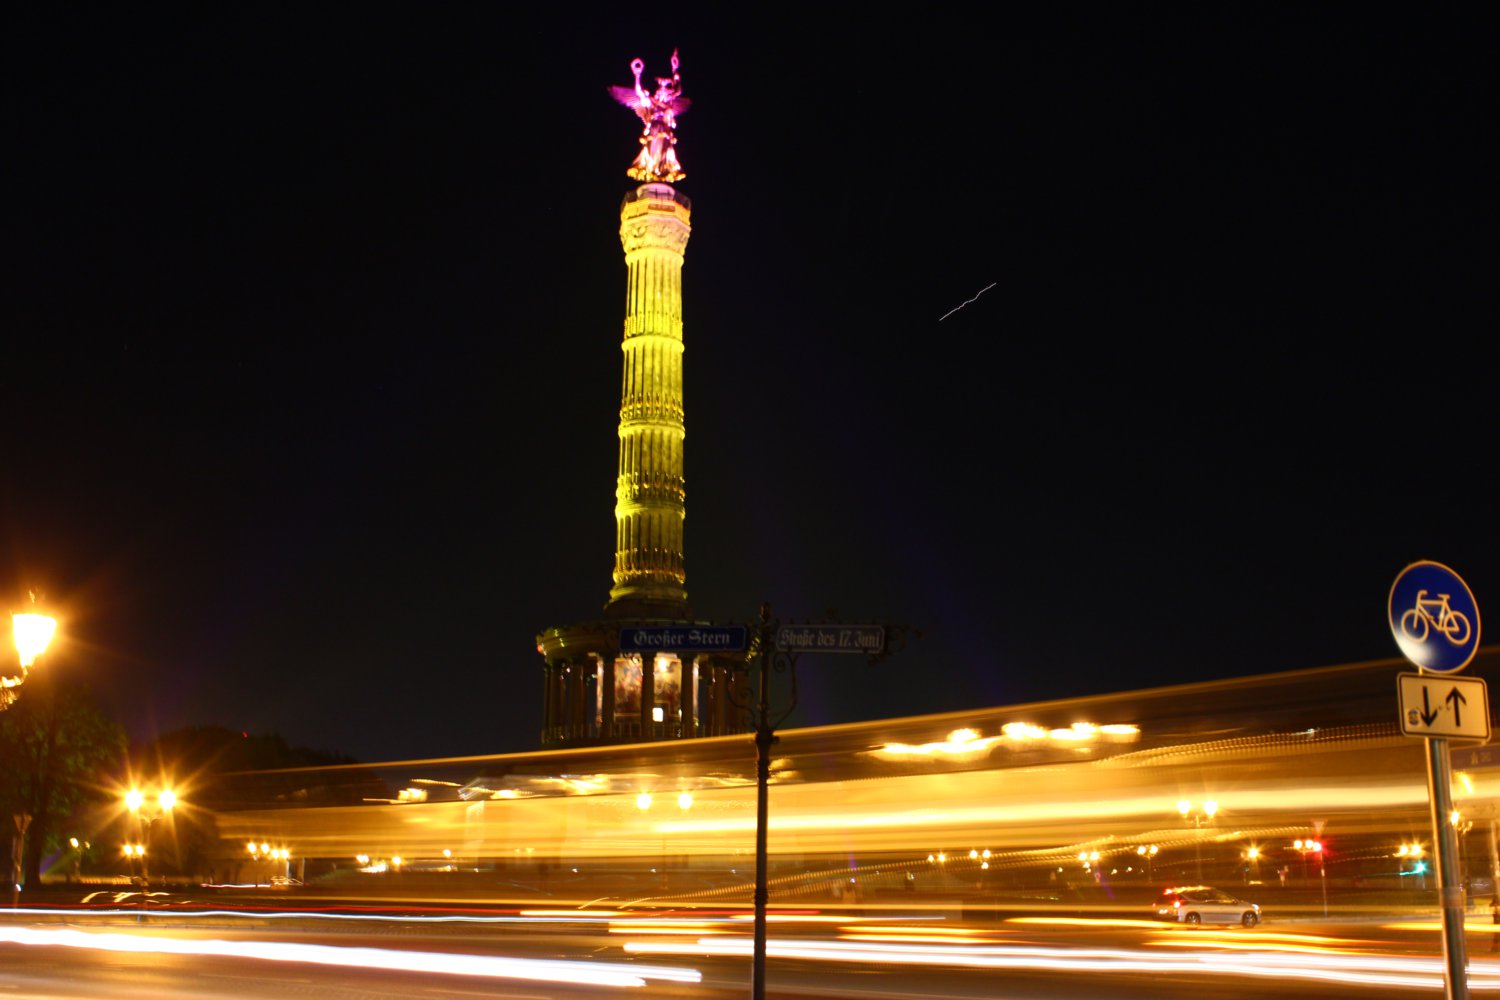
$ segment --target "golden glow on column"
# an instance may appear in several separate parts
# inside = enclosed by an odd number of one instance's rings
[[[617,531],[611,605],[621,602],[664,603],[686,611],[683,527],[685,512],[684,468],[683,343],[681,271],[690,231],[690,202],[666,184],[650,183],[642,185],[622,203],[620,235],[627,265],[627,297],[623,344],[623,371],[619,431],[620,445],[615,508]]]

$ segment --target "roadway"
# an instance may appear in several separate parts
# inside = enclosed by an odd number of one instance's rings
[[[0,997],[29,1000],[93,997],[162,1000],[325,998],[332,1000],[597,997],[632,990],[651,997],[738,998],[748,994],[752,927],[746,911],[478,910],[405,912],[359,907],[320,912],[288,907],[143,914],[133,910],[14,909],[0,912]],[[916,914],[805,910],[773,912],[768,950],[769,998],[1101,998],[1408,998],[1443,995],[1440,925],[1428,912],[1382,918],[1269,921],[1257,928],[1194,928],[1131,919],[1036,915],[978,922]],[[1500,959],[1488,913],[1472,914],[1469,928],[1470,974],[1475,991],[1500,989]]]

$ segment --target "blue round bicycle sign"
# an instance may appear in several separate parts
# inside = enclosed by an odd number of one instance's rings
[[[1449,567],[1436,562],[1420,561],[1410,565],[1399,574],[1390,591],[1388,613],[1392,633],[1404,656],[1423,670],[1439,673],[1455,673],[1467,666],[1477,651],[1480,633],[1480,618],[1477,604],[1466,583]]]

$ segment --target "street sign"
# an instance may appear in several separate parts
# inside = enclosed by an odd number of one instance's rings
[[[1407,735],[1428,738],[1450,737],[1488,741],[1490,732],[1486,682],[1482,679],[1450,677],[1416,673],[1400,673],[1398,677],[1398,693],[1402,731]]]
[[[844,653],[878,655],[885,649],[885,627],[872,625],[826,625],[786,625],[779,628],[776,637],[777,650],[788,653]]]
[[[1452,769],[1468,771],[1500,768],[1500,746],[1487,744],[1478,746],[1455,747],[1449,751]]]
[[[620,629],[619,647],[622,652],[692,652],[707,651],[740,652],[747,650],[747,626],[645,626]]]
[[[1399,574],[1391,589],[1388,604],[1388,615],[1391,631],[1404,656],[1422,670],[1437,673],[1455,673],[1467,666],[1477,651],[1480,633],[1480,619],[1476,601],[1466,583],[1451,569],[1439,562],[1421,561],[1410,565]]]

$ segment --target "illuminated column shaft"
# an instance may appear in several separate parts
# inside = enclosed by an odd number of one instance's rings
[[[665,183],[646,183],[627,197],[622,205],[620,234],[628,271],[619,434],[620,444],[615,510],[617,526],[613,582],[606,610],[623,615],[682,617],[686,615],[683,527],[685,507],[683,448],[684,434],[681,271],[690,231],[690,201]]]

